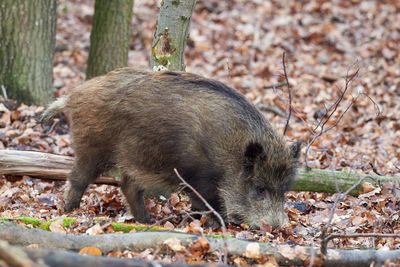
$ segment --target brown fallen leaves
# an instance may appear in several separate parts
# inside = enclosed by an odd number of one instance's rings
[[[101,256],[102,254],[101,250],[95,247],[91,246],[87,247],[85,247],[80,250],[79,253],[79,254],[86,255]]]
[[[346,72],[357,60],[361,75],[352,85],[352,91],[344,101],[351,101],[351,94],[366,92],[380,107],[383,113],[377,118],[375,106],[367,99],[362,98],[349,110],[335,129],[320,137],[313,145],[309,153],[310,165],[316,168],[355,169],[364,172],[376,172],[400,176],[400,73],[399,1],[293,1],[283,4],[279,1],[227,1],[211,0],[198,2],[193,16],[186,57],[187,70],[219,80],[240,90],[251,100],[288,110],[286,87],[263,90],[264,86],[283,81],[281,59],[284,50],[288,56],[288,74],[293,93],[293,118],[286,136],[291,140],[310,140],[310,132],[324,115],[324,111],[337,99]],[[348,197],[339,202],[330,230],[339,233],[400,233],[400,186],[394,182],[376,187],[363,183],[363,194],[357,197]],[[60,1],[60,6],[66,9],[58,13],[57,45],[54,72],[56,96],[63,94],[83,81],[89,43],[89,36],[93,4],[91,0]],[[35,119],[44,108],[17,104],[9,100],[0,99],[0,149],[35,150],[68,155],[73,155],[66,119],[62,117],[52,125],[41,126]],[[258,231],[249,230],[247,226],[228,225],[228,233],[237,238],[284,244],[317,245],[320,241],[321,230],[327,223],[336,195],[304,192],[289,192],[286,197],[287,202],[306,202],[306,209],[302,210],[287,205],[288,224],[280,231],[273,231],[265,224]],[[46,221],[62,216],[62,194],[65,188],[63,182],[46,182],[26,177],[22,179],[9,181],[0,177],[0,217],[14,218],[26,216]],[[111,186],[98,186],[92,185],[82,199],[81,208],[67,215],[78,219],[67,230],[56,220],[50,226],[51,231],[79,234],[88,233],[97,234],[113,232],[112,227],[99,225],[99,221],[133,222],[132,218],[127,214],[118,188]],[[152,198],[146,200],[146,205],[152,217],[157,220],[172,217],[160,224],[169,229],[197,233],[221,233],[204,228],[204,219],[194,220],[190,218],[180,225],[185,214],[190,211],[190,201],[180,194],[172,194],[168,199]],[[128,65],[148,67],[157,9],[156,1],[136,1],[133,33]],[[182,259],[193,262],[218,260],[207,255],[207,244],[197,241],[188,248],[188,254],[177,251],[173,257],[157,255],[157,251],[146,250],[140,253],[112,251],[108,256],[135,257],[148,260],[160,259],[170,261]],[[343,248],[361,248],[400,249],[400,240],[389,238],[336,238],[328,243],[328,247]],[[239,265],[257,263],[276,265],[271,259],[253,259],[238,257],[231,261]],[[284,128],[285,119],[266,112],[266,117],[279,128]],[[344,111],[344,104],[330,123],[334,123]],[[248,251],[249,256],[257,255],[255,248]]]

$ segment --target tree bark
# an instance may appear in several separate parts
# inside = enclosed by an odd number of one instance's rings
[[[93,18],[93,24],[90,39],[90,47],[86,77],[88,79],[105,74],[112,70],[119,67],[123,67],[127,66],[129,46],[129,42],[134,0],[115,0],[111,1],[107,0],[96,0],[95,5],[95,10]]]
[[[45,105],[52,99],[52,82],[54,59],[56,26],[57,16],[56,12],[58,0],[45,0],[37,1],[16,0],[12,1],[1,1],[0,8],[0,91],[6,91],[8,97],[27,104]]]
[[[190,243],[195,241],[202,236],[176,232],[142,232],[123,234],[83,235],[68,235],[49,232],[38,229],[29,229],[11,222],[0,221],[0,239],[4,239],[14,245],[19,245],[26,246],[32,244],[38,244],[41,248],[62,249],[77,251],[85,247],[92,246],[99,248],[104,253],[128,250],[140,252],[148,248],[158,249],[167,239],[174,238],[178,239],[183,246],[188,247]],[[283,245],[272,246],[271,244],[251,241],[242,240],[234,238],[225,239],[227,245],[228,255],[239,256],[243,256],[255,259],[263,256],[273,256],[280,265],[289,265],[302,266],[311,264],[310,259],[314,257],[314,263],[321,263],[325,266],[369,266],[373,262],[377,265],[383,264],[388,259],[396,259],[400,257],[400,250],[386,251],[382,251],[371,249],[360,250],[356,249],[352,250],[328,249],[326,256],[322,256],[319,248]],[[210,246],[209,252],[222,252],[224,248],[224,242],[223,238],[205,237]]]
[[[152,70],[157,70],[161,68],[177,71],[185,71],[184,57],[184,53],[189,32],[189,28],[192,14],[195,6],[195,0],[162,0],[160,10],[157,20],[157,27],[154,36],[150,62]]]
[[[0,240],[0,263],[2,259],[9,266],[24,266],[47,267],[59,267],[57,266],[70,267],[82,266],[89,267],[152,267],[156,265],[154,263],[136,259],[121,259],[114,257],[110,257],[86,255],[81,255],[75,252],[52,249],[44,249],[24,248],[7,244],[7,242]],[[184,262],[162,263],[157,262],[157,266],[170,267],[188,266],[188,264]],[[198,264],[190,264],[191,267],[200,266],[204,267],[213,266],[217,265],[206,264],[202,265]]]
[[[73,157],[40,152],[30,151],[0,150],[0,174],[16,176],[23,176],[25,175],[38,178],[57,180],[65,180],[72,168],[74,159]],[[111,177],[100,177],[97,181],[97,183],[106,184],[119,185],[118,181]]]
[[[312,192],[331,193],[337,193],[336,188],[336,182],[339,189],[342,193],[358,182],[361,176],[365,176],[365,174],[362,175],[358,174],[354,171],[338,171],[318,169],[312,169],[308,170],[304,168],[298,168],[298,174],[291,189],[291,190],[296,191],[307,191]],[[400,182],[400,177],[381,176],[373,175],[367,175],[375,178],[373,179],[367,179],[366,181],[371,183],[377,185],[384,182],[392,182],[396,180]],[[362,183],[349,193],[349,195],[356,196],[363,192]]]
[[[0,150],[0,174],[7,175],[21,176],[25,175],[33,177],[60,180],[65,180],[67,175],[72,167],[73,161],[73,157],[40,152],[28,151]],[[317,169],[308,170],[300,168],[297,176],[290,190],[297,191],[323,192],[330,193],[336,193],[335,176],[339,188],[342,192],[356,183],[359,179],[359,175],[354,172],[344,171],[336,171]],[[396,180],[400,183],[400,177],[395,177],[371,175],[376,180],[376,184],[387,182],[392,182]],[[95,183],[119,185],[117,176],[117,180],[111,177],[106,177],[102,176]],[[357,196],[362,190],[362,185],[358,185],[349,195]],[[374,179],[369,181],[374,184]]]

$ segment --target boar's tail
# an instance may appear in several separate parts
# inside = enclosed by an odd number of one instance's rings
[[[66,106],[68,101],[68,95],[63,95],[65,96],[60,97],[55,101],[48,106],[48,107],[43,113],[40,118],[40,123],[46,123],[56,115],[62,111]]]

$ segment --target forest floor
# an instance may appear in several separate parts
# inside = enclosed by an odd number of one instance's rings
[[[339,0],[281,1],[229,1],[198,1],[192,20],[186,56],[186,70],[221,81],[239,90],[259,106],[274,106],[286,113],[288,109],[288,87],[264,88],[284,81],[282,57],[285,51],[287,74],[291,85],[293,113],[286,136],[289,143],[301,139],[306,145],[318,134],[317,125],[326,113],[330,113],[346,86],[346,78],[352,78],[347,90],[326,126],[338,125],[322,135],[311,145],[307,155],[303,146],[300,166],[304,167],[306,155],[309,167],[336,170],[351,170],[361,174],[381,174],[400,177],[400,2],[395,0],[343,1]],[[107,185],[91,185],[82,200],[80,209],[68,214],[62,212],[62,194],[65,187],[64,182],[54,182],[25,177],[19,180],[0,179],[0,217],[14,218],[26,216],[46,221],[65,216],[78,218],[77,222],[62,231],[78,234],[88,232],[99,220],[111,220],[117,222],[133,222],[132,218],[126,211],[119,188]],[[61,95],[84,81],[94,2],[90,0],[59,0],[57,43],[54,70],[55,97]],[[42,126],[36,122],[36,116],[45,108],[18,104],[2,99],[0,107],[0,149],[33,150],[73,156],[68,126],[64,120],[53,126]],[[355,197],[347,197],[339,203],[329,231],[339,233],[400,233],[399,213],[400,188],[397,182],[384,184],[379,188],[365,189],[372,192]],[[268,242],[319,246],[322,229],[328,220],[336,194],[300,192],[288,192],[285,199],[289,202],[307,202],[306,208],[299,210],[290,206],[285,207],[289,218],[286,228],[275,231],[249,231],[245,225],[229,227],[229,233],[237,238],[252,239]],[[136,0],[135,4],[129,60],[129,66],[148,68],[152,41],[158,9],[156,0]],[[176,214],[176,219],[161,223],[166,228],[195,233],[202,224],[197,220],[181,224],[181,210],[190,211],[190,205],[185,196],[174,195],[148,199],[146,204],[151,216],[157,220]],[[386,238],[343,238],[332,240],[328,246],[334,248],[361,248],[400,249],[400,239]],[[264,115],[282,132],[287,119],[265,110]],[[137,254],[122,251],[118,256],[133,256],[149,259],[149,254]],[[153,255],[151,259],[173,261],[175,256]],[[114,232],[110,227],[99,232]]]

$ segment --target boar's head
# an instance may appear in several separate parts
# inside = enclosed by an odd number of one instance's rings
[[[227,214],[228,221],[239,224],[244,223],[248,225],[252,228],[258,228],[263,223],[270,224],[274,229],[282,226],[285,216],[283,205],[284,203],[284,193],[289,190],[296,173],[297,162],[300,152],[301,143],[295,143],[290,147],[278,145],[282,140],[270,139],[264,142],[252,142],[248,144],[244,152],[242,168],[239,175],[235,177],[231,177],[230,182],[219,189],[220,195]]]

